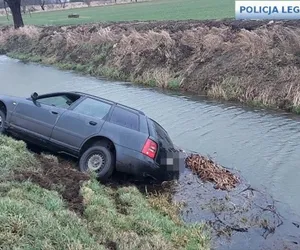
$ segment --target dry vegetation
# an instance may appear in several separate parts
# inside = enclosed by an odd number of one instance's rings
[[[13,31],[7,28],[2,28],[0,35],[0,50],[18,58],[50,64],[55,64],[64,69],[73,69],[97,76],[102,75],[107,77],[167,88],[179,88],[196,93],[203,93],[214,98],[219,98],[227,100],[284,109],[290,111],[300,112],[300,84],[298,80],[300,59],[300,26],[297,22],[283,23],[276,22],[272,24],[253,22],[238,23],[234,21],[219,22],[215,21],[190,21],[180,22],[170,21],[166,22],[101,24],[64,27],[47,27],[43,28],[27,27],[19,31]]]
[[[192,225],[184,224],[178,216],[178,206],[170,201],[168,196],[151,194],[147,197],[139,191],[137,187],[132,185],[103,185],[98,183],[94,177],[77,171],[71,163],[46,154],[36,155],[28,151],[23,141],[16,141],[11,138],[0,136],[0,241],[1,249],[112,249],[159,249],[163,250],[174,249],[209,249],[209,239],[203,226],[198,224]]]
[[[192,154],[186,158],[186,164],[189,169],[191,169],[193,173],[199,176],[201,180],[206,181],[212,182],[215,184],[215,188],[218,189],[225,190],[229,190],[235,188],[237,184],[239,184],[240,181],[238,177],[229,171],[229,170],[222,167],[215,163],[211,160],[205,157],[198,154]]]

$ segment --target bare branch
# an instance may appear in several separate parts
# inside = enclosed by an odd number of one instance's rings
[[[225,226],[225,227],[230,229],[234,231],[241,232],[248,232],[248,228],[234,227],[231,226],[222,221],[213,209],[210,211],[212,211],[214,215],[217,220],[218,221]]]
[[[45,0],[40,0],[40,5],[43,11],[44,9],[45,11]]]
[[[9,18],[8,15],[9,17],[7,10],[7,5],[6,7],[7,1],[8,0],[4,0],[4,7],[6,14],[7,19],[9,22]]]

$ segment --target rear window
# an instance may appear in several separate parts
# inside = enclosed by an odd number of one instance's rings
[[[171,145],[173,145],[173,144],[167,132],[163,127],[153,120],[150,120],[153,122],[157,135],[159,139],[166,142]]]
[[[119,107],[115,107],[111,117],[110,122],[127,128],[139,131],[139,116],[133,112],[130,111]]]

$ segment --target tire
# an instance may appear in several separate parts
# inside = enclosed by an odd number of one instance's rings
[[[1,110],[0,111],[0,135],[5,133],[4,123],[6,119],[5,113]]]
[[[109,178],[112,174],[114,170],[115,166],[115,160],[113,155],[109,150],[107,147],[101,145],[97,145],[97,144],[92,146],[85,151],[80,158],[79,163],[79,167],[81,172],[86,172],[91,171],[96,172],[97,176],[99,180],[105,180]],[[93,164],[93,161],[99,162],[103,164]]]

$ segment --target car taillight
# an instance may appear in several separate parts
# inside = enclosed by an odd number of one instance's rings
[[[151,139],[147,139],[147,140],[142,150],[142,153],[147,156],[151,158],[152,159],[154,159],[156,155],[157,149],[157,144],[153,141]]]

